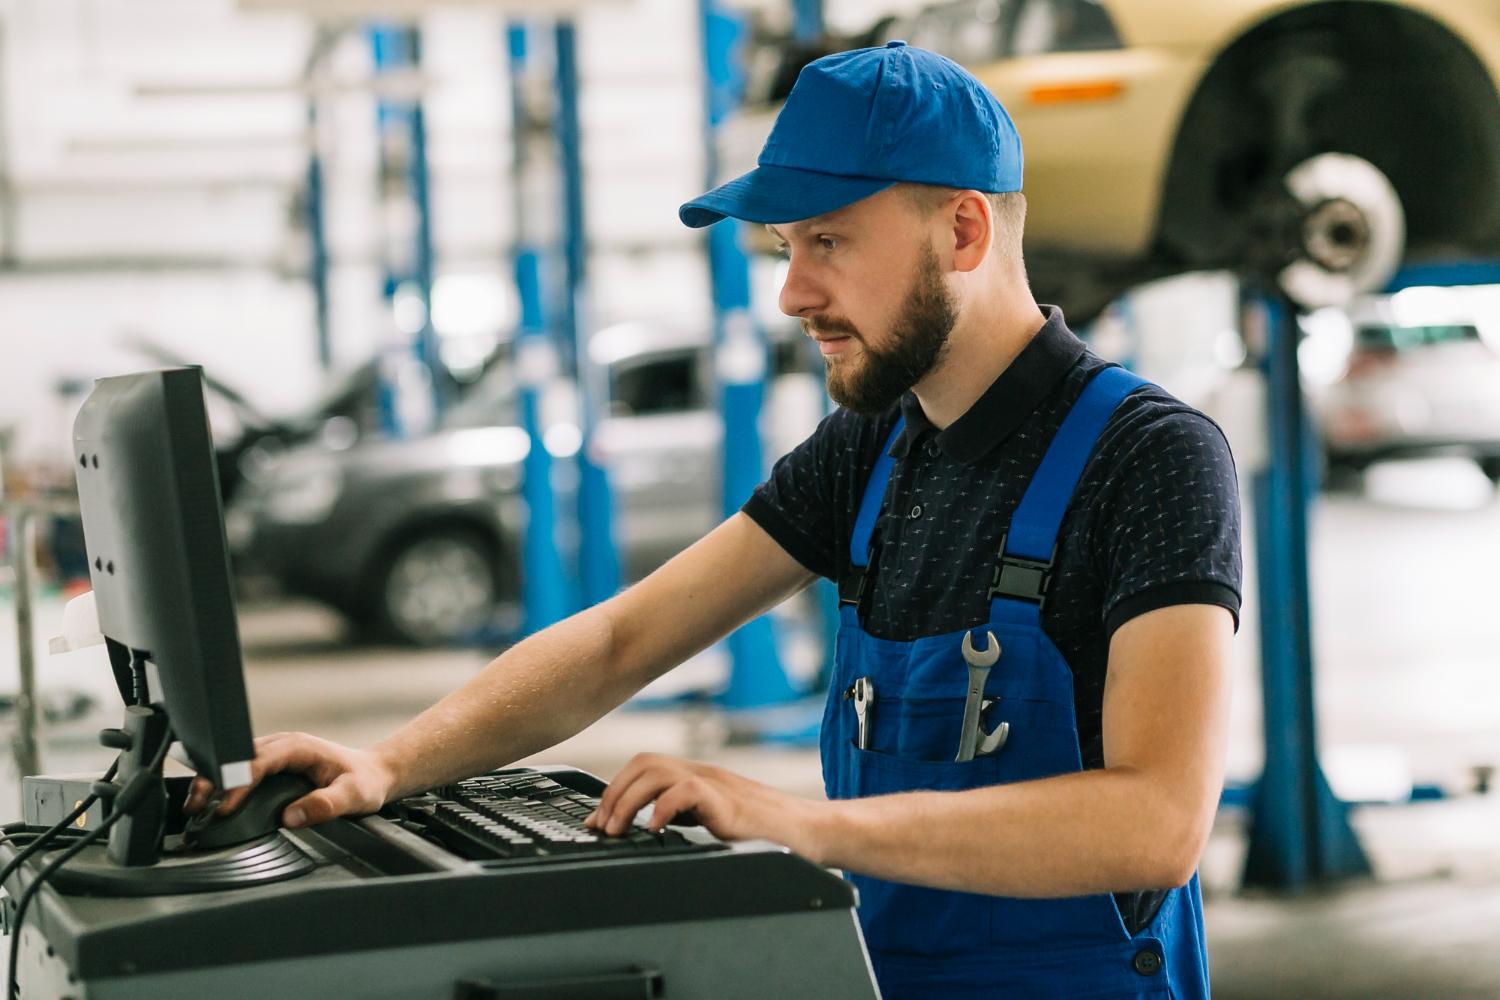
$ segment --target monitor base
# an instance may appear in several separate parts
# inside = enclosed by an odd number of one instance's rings
[[[49,883],[62,893],[122,897],[143,897],[223,890],[282,881],[305,875],[317,866],[313,860],[281,833],[274,832],[262,838],[232,848],[208,852],[165,852],[155,864],[124,868],[111,862],[102,849],[89,848],[51,875]]]

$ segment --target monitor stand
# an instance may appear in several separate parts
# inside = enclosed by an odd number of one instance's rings
[[[95,785],[98,790],[113,786],[114,793],[105,792],[109,812],[118,807],[129,810],[111,826],[107,848],[89,847],[57,870],[48,880],[60,891],[112,896],[153,896],[220,890],[291,879],[312,871],[314,861],[278,831],[241,845],[210,851],[194,851],[183,846],[181,837],[164,837],[168,798],[162,771],[163,743],[172,737],[166,712],[155,705],[128,705],[122,727],[101,732],[101,743],[122,750],[116,781],[111,786]],[[130,797],[120,792],[140,780],[145,790]]]

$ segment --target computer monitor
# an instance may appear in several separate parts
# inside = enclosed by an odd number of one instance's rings
[[[100,625],[126,702],[161,705],[192,766],[221,789],[249,784],[253,747],[214,452],[205,405],[201,368],[183,367],[99,379],[74,422],[73,453],[83,528]],[[130,676],[144,669],[146,692],[132,692]]]

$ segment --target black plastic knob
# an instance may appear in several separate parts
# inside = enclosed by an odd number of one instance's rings
[[[133,742],[131,735],[123,729],[115,728],[102,729],[99,735],[99,742],[106,747],[123,751],[131,749]]]

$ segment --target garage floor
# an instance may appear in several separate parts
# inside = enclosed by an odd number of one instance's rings
[[[1443,786],[1451,797],[1427,804],[1360,807],[1354,819],[1379,879],[1295,898],[1237,892],[1244,847],[1243,814],[1223,810],[1202,865],[1216,997],[1497,997],[1500,987],[1500,794],[1472,794],[1478,768],[1500,763],[1500,674],[1494,668],[1500,633],[1494,598],[1500,587],[1500,505],[1482,478],[1464,463],[1435,462],[1373,470],[1364,495],[1327,497],[1317,508],[1312,551],[1321,736],[1329,778],[1344,795],[1369,799],[1419,783]],[[359,746],[378,739],[482,668],[488,653],[462,650],[420,651],[348,644],[338,619],[309,604],[242,607],[242,631],[256,731],[302,729]],[[733,746],[718,714],[682,708],[666,710],[623,709],[539,758],[611,776],[633,752],[650,749],[709,760],[800,794],[821,795],[816,750]],[[40,663],[44,685],[62,683],[94,692],[100,709],[46,729],[43,762],[53,773],[103,766],[93,733],[112,718],[111,691],[97,669],[59,660]],[[1250,781],[1259,771],[1259,696],[1255,675],[1257,622],[1252,578],[1237,653],[1237,698],[1231,735],[1230,779]],[[688,679],[720,676],[723,666],[710,657],[682,669]],[[1,660],[15,647],[8,601],[0,622]],[[44,643],[61,605],[43,601],[38,628]],[[14,778],[0,782],[0,803],[14,803]]]

